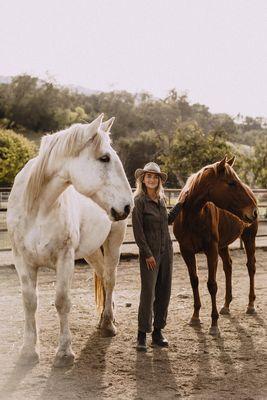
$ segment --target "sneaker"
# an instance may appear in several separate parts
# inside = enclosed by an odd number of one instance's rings
[[[145,352],[147,351],[146,338],[146,333],[139,331],[138,330],[137,343],[136,347],[137,351],[141,351]]]
[[[156,345],[162,347],[168,347],[168,340],[165,338],[163,336],[160,329],[154,329],[154,331],[152,333],[152,345]]]

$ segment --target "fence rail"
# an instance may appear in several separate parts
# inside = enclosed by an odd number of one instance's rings
[[[10,250],[11,248],[6,225],[6,217],[7,205],[9,194],[11,189],[7,187],[5,188],[0,188],[0,251],[6,250]],[[256,196],[258,200],[259,214],[259,228],[257,238],[262,239],[267,237],[267,189],[253,189],[253,191]],[[167,202],[167,208],[173,206],[177,201],[178,196],[180,192],[180,189],[165,189],[165,194]],[[127,226],[126,238],[122,245],[134,245],[135,243],[133,237],[131,219],[129,219]],[[239,247],[243,248],[242,240],[240,239]],[[173,242],[176,242],[176,240],[172,234],[171,234]],[[267,240],[265,245],[267,245]]]

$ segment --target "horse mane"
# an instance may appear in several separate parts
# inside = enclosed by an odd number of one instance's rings
[[[43,185],[48,176],[47,174],[48,170],[48,164],[55,165],[61,157],[74,157],[79,155],[83,148],[90,142],[92,143],[94,153],[99,153],[100,147],[103,140],[102,135],[98,132],[86,142],[84,138],[85,129],[89,126],[84,124],[76,124],[64,130],[52,134],[48,134],[42,137],[38,155],[35,159],[26,185],[24,194],[25,196],[25,202],[27,210],[30,211],[34,203],[39,197]]]
[[[202,183],[204,175],[205,172],[210,169],[210,170],[214,171],[214,174],[216,174],[216,169],[214,164],[212,164],[202,168],[202,169],[195,173],[190,176],[187,180],[185,185],[182,189],[180,193],[178,198],[178,202],[183,203],[187,203],[197,200],[197,196],[200,194],[199,191],[200,186]]]

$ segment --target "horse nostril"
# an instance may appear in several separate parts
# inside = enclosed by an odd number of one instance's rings
[[[127,216],[129,215],[130,211],[130,205],[126,205],[124,208],[124,211]]]
[[[112,206],[111,210],[111,214],[114,219],[117,219],[117,212],[116,211]]]
[[[256,208],[254,211],[254,214],[253,214],[255,218],[255,220],[258,216],[258,211]]]

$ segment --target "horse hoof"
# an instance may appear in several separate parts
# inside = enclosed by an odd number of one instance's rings
[[[257,313],[254,307],[248,307],[246,313],[246,314],[253,315],[257,314]]]
[[[17,364],[21,366],[34,365],[38,363],[39,363],[39,356],[37,352],[35,351],[31,352],[23,351],[23,349],[20,353],[20,355],[17,361]]]
[[[56,355],[53,365],[56,368],[62,368],[72,366],[74,363],[74,358],[75,358],[73,353],[67,353],[69,354],[64,353],[64,354],[61,353]]]
[[[202,323],[200,319],[198,318],[191,318],[191,319],[189,323],[190,326],[196,327],[200,327]]]
[[[209,334],[213,336],[219,336],[220,334],[219,328],[216,326],[211,326],[209,330]]]
[[[101,328],[101,336],[104,337],[112,337],[116,336],[117,332],[116,328],[114,327],[110,328]]]
[[[228,307],[222,307],[220,311],[220,314],[223,315],[230,315],[230,311]]]

